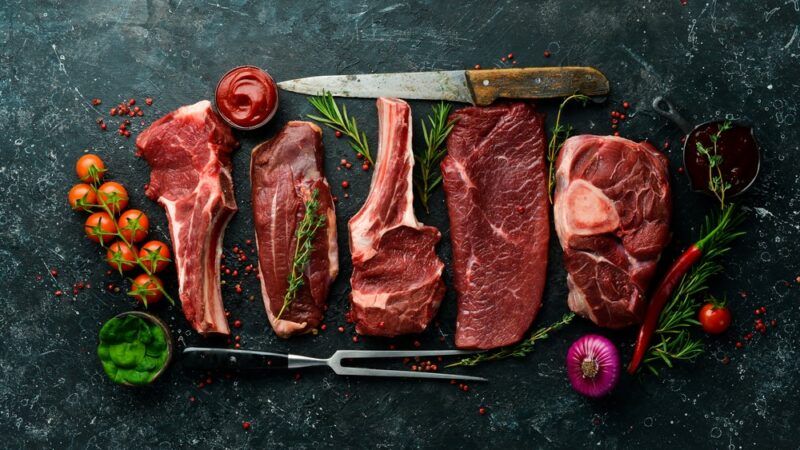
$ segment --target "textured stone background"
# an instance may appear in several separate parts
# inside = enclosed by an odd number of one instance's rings
[[[0,5],[0,293],[0,432],[4,446],[68,448],[159,447],[427,447],[491,445],[513,447],[693,447],[710,448],[795,447],[798,443],[798,286],[798,149],[800,14],[798,1],[637,0],[404,2],[396,1],[280,2],[116,1],[8,1]],[[590,402],[571,391],[562,362],[569,342],[594,328],[582,320],[547,340],[525,360],[505,361],[471,370],[492,380],[465,393],[447,383],[345,379],[323,371],[227,380],[215,375],[211,386],[197,388],[203,376],[176,366],[153,388],[133,390],[112,385],[103,375],[93,350],[101,322],[135,306],[125,295],[105,292],[104,283],[122,281],[107,274],[99,250],[82,238],[82,215],[69,211],[64,197],[74,181],[73,161],[87,149],[100,154],[111,168],[110,177],[124,183],[132,193],[132,205],[149,213],[156,237],[167,238],[164,212],[142,194],[149,170],[134,155],[134,140],[99,130],[94,119],[105,116],[113,130],[119,122],[107,117],[108,109],[123,99],[153,97],[156,103],[146,110],[145,123],[172,109],[210,96],[220,75],[240,63],[262,65],[278,80],[323,74],[502,66],[501,56],[513,51],[520,65],[594,65],[607,73],[614,90],[607,104],[571,109],[567,118],[580,132],[609,134],[609,112],[625,99],[633,104],[621,134],[660,145],[669,140],[675,191],[674,243],[667,259],[697,236],[697,227],[712,202],[690,192],[679,174],[679,132],[647,107],[655,95],[666,94],[694,121],[724,116],[750,118],[764,147],[762,174],[756,187],[740,201],[749,207],[748,237],[737,244],[714,291],[729,296],[736,320],[728,335],[708,339],[708,350],[696,363],[665,372],[662,377],[624,378],[611,398]],[[353,328],[344,321],[349,273],[346,222],[366,198],[369,174],[337,170],[340,158],[355,160],[346,143],[326,131],[327,175],[339,196],[341,180],[350,180],[352,196],[338,205],[342,272],[331,294],[326,332],[284,342],[269,330],[254,276],[244,278],[241,296],[228,283],[223,294],[233,318],[244,320],[240,332],[245,348],[285,350],[322,357],[339,348],[386,348],[387,341],[369,339],[352,344]],[[247,174],[250,149],[288,120],[302,118],[312,110],[302,96],[283,93],[279,114],[262,132],[241,134],[242,148],[234,155],[236,194],[240,210],[227,231],[225,251],[253,236]],[[566,288],[557,245],[553,238],[548,290],[537,325],[548,324],[564,313]],[[449,290],[436,326],[420,338],[425,349],[451,346],[455,311],[453,292]],[[734,342],[752,328],[752,309],[762,304],[780,325],[737,352]],[[180,346],[202,343],[175,307],[155,310],[171,325]],[[431,216],[419,210],[419,219],[442,229],[441,256],[449,261],[450,247],[441,191],[433,199]],[[372,100],[345,101],[375,146],[375,109]],[[54,297],[56,288],[69,292],[75,281],[89,281],[93,287],[75,296]],[[634,330],[611,334],[626,355],[630,353]],[[425,116],[431,104],[413,101],[415,117]],[[540,105],[552,120],[555,103]],[[97,109],[89,103],[94,96],[104,101]],[[245,419],[254,425],[248,433],[241,429]],[[48,268],[58,268],[58,278],[49,277]],[[411,346],[412,339],[402,339],[397,346]]]

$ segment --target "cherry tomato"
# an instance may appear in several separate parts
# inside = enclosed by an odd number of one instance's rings
[[[102,179],[106,170],[105,164],[97,155],[91,154],[86,154],[81,156],[76,163],[75,169],[78,177],[85,182],[97,182]]]
[[[90,184],[80,183],[73,186],[70,190],[68,196],[69,203],[72,209],[77,210],[88,210],[92,205],[96,204],[97,197]]]
[[[731,321],[731,314],[729,308],[723,305],[719,305],[712,302],[704,304],[699,313],[699,321],[704,331],[710,334],[721,334],[729,328]]]
[[[165,269],[169,265],[171,253],[168,245],[160,241],[153,240],[146,243],[142,246],[139,252],[139,258],[148,270],[152,272],[159,272]]]
[[[139,242],[145,239],[149,230],[149,219],[141,210],[131,209],[122,213],[118,220],[118,230],[129,243]]]
[[[135,247],[130,246],[121,241],[116,241],[109,246],[107,252],[107,261],[110,266],[121,272],[127,271],[136,267],[137,253],[138,253]]]
[[[97,193],[98,198],[101,202],[106,204],[110,208],[115,215],[122,211],[127,207],[129,198],[127,191],[120,183],[110,181],[104,183],[98,188]]]
[[[162,283],[158,277],[154,275],[141,274],[133,280],[131,290],[127,293],[132,296],[147,306],[157,303],[163,298],[163,292],[161,291]]]
[[[112,217],[107,212],[95,212],[88,217],[84,226],[87,237],[92,241],[103,244],[110,242],[116,238],[116,224]]]

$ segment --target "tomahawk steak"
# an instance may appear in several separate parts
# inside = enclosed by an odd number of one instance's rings
[[[361,210],[349,221],[350,240],[353,268],[351,279],[352,317],[356,324],[356,331],[361,334],[387,336],[421,332],[425,329],[437,311],[445,290],[442,278],[443,264],[434,252],[441,235],[436,228],[423,225],[416,219],[413,208],[412,173],[414,161],[411,145],[411,112],[408,103],[397,99],[380,98],[377,102],[379,118],[379,148],[369,195]]]
[[[288,123],[276,136],[253,149],[251,157],[252,200],[262,295],[268,318],[276,334],[283,338],[315,329],[322,323],[329,287],[338,272],[338,254],[335,211],[329,185],[323,174],[323,148],[320,128],[309,122],[292,121]],[[323,216],[324,224],[317,229],[314,235],[312,252],[308,263],[301,275],[303,282],[293,299],[284,310],[284,300],[288,287],[288,280],[298,248],[297,229],[305,214],[307,203],[315,199],[318,204],[315,214]]]
[[[488,349],[513,344],[520,340],[533,321],[540,307],[546,274],[549,236],[549,206],[545,167],[545,140],[542,117],[527,103],[509,103],[490,107],[469,107],[456,111],[451,118],[457,121],[447,141],[448,154],[441,164],[444,188],[450,221],[455,283],[458,299],[458,308],[455,343],[458,348]]]
[[[168,220],[179,284],[179,294],[185,316],[196,330],[203,334],[214,333],[229,334],[220,292],[219,261],[222,249],[223,234],[228,222],[237,209],[232,184],[230,152],[238,145],[229,127],[212,111],[210,101],[201,101],[193,105],[181,107],[156,121],[140,134],[136,141],[137,148],[151,168],[151,178],[145,193],[149,198],[155,200],[165,208]]]
[[[657,261],[670,236],[671,200],[667,158],[648,143],[637,143],[620,137],[583,135],[570,138],[565,142],[557,161],[554,213],[556,230],[563,250],[569,290],[568,302],[570,309],[603,327],[620,328],[641,322],[646,306],[644,295],[656,268]]]

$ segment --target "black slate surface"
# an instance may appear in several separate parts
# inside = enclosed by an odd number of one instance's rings
[[[796,0],[734,1],[539,1],[402,2],[398,1],[279,2],[97,1],[7,1],[0,5],[0,222],[0,433],[3,447],[98,448],[133,447],[475,447],[690,447],[709,448],[796,447],[798,425],[798,269],[798,109],[800,45],[800,6]],[[679,131],[648,109],[651,98],[664,93],[694,121],[726,116],[752,119],[764,148],[762,174],[755,188],[739,201],[749,208],[748,234],[727,258],[728,273],[712,286],[716,294],[729,296],[736,321],[727,335],[707,339],[707,352],[694,364],[639,379],[625,376],[611,398],[591,402],[572,392],[562,365],[568,344],[585,332],[598,331],[611,336],[628,356],[635,331],[607,333],[581,320],[543,343],[524,360],[505,361],[469,370],[492,379],[465,392],[447,383],[338,378],[324,371],[238,379],[213,376],[212,385],[197,388],[204,376],[175,366],[153,388],[133,390],[113,385],[104,377],[95,355],[96,335],[103,321],[135,306],[125,295],[105,292],[105,283],[122,281],[107,271],[98,249],[82,237],[83,215],[68,210],[65,197],[74,180],[73,163],[86,150],[100,154],[110,167],[110,177],[129,187],[133,205],[149,213],[155,237],[168,238],[163,210],[142,195],[149,170],[134,155],[134,140],[119,137],[107,110],[123,99],[154,97],[153,107],[144,106],[146,123],[179,106],[210,97],[217,78],[234,65],[253,64],[266,68],[277,80],[324,74],[503,66],[499,58],[512,51],[520,65],[593,65],[606,72],[614,88],[607,104],[571,109],[567,118],[579,132],[609,134],[609,112],[624,100],[632,103],[621,135],[670,145],[675,197],[674,241],[666,260],[697,236],[699,223],[713,203],[689,191],[679,168]],[[356,160],[345,142],[325,131],[327,173],[336,194],[342,197],[341,180],[351,181],[350,196],[338,204],[342,273],[333,288],[325,333],[281,341],[269,330],[254,276],[242,278],[243,294],[237,295],[229,278],[223,289],[227,309],[244,323],[239,332],[245,348],[287,350],[320,357],[340,348],[386,348],[388,342],[371,338],[353,344],[353,328],[344,322],[349,273],[346,222],[366,198],[370,173],[338,170],[340,159]],[[226,254],[253,236],[248,180],[249,150],[288,120],[302,118],[312,110],[302,96],[283,93],[279,113],[266,129],[241,135],[242,148],[233,156],[238,211],[225,238]],[[566,311],[564,274],[554,236],[544,306],[535,325],[549,324]],[[436,326],[419,338],[424,348],[451,347],[455,312],[454,293],[449,289]],[[779,325],[737,351],[733,344],[752,328],[753,309],[763,304]],[[443,197],[437,192],[429,215],[418,209],[419,219],[443,230],[440,253],[448,262],[451,253]],[[169,323],[180,347],[205,342],[188,328],[180,310],[168,307],[154,310]],[[345,101],[375,147],[376,118],[373,100]],[[412,102],[416,119],[429,112],[430,103]],[[73,297],[71,286],[81,280],[92,286]],[[104,116],[112,131],[101,132],[94,121]],[[555,103],[542,103],[551,124]],[[399,347],[411,347],[414,338],[396,340]],[[95,109],[89,101],[96,97],[104,103]],[[134,136],[143,127],[134,120]]]

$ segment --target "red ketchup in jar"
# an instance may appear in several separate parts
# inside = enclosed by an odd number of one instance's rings
[[[251,130],[263,126],[274,116],[278,106],[278,97],[277,86],[271,77],[263,70],[254,66],[239,66],[226,73],[219,82],[216,89],[215,99],[217,110],[225,121],[234,128],[245,130]]]

